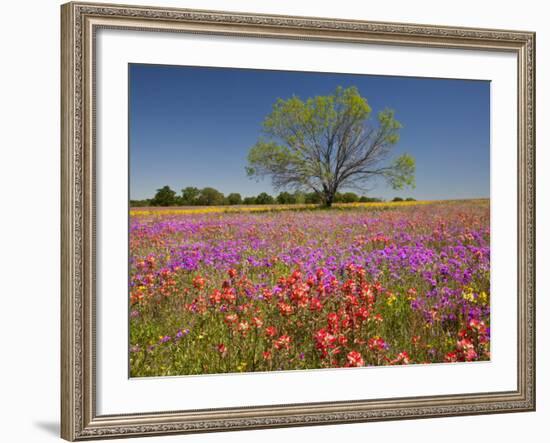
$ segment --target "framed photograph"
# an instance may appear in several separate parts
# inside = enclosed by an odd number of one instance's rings
[[[188,433],[528,411],[535,410],[535,37],[531,32],[113,5],[75,2],[61,6],[62,38],[62,302],[61,435],[68,440]]]

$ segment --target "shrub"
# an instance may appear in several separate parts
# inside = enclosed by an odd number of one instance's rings
[[[256,198],[256,204],[263,205],[272,204],[275,202],[273,197],[270,195],[264,192],[261,192]]]
[[[287,192],[281,192],[277,197],[277,203],[282,204],[295,204],[296,202],[296,196]]]
[[[359,202],[365,203],[378,202],[382,202],[383,200],[379,198],[361,196],[359,200]]]
[[[359,196],[356,194],[352,192],[347,192],[342,195],[342,201],[345,203],[354,203],[359,201]]]
[[[229,205],[237,205],[242,204],[242,198],[240,194],[238,193],[230,193],[227,197],[227,201]]]
[[[309,193],[305,194],[305,203],[308,204],[320,204],[322,200],[322,198],[320,194],[312,192],[313,193]]]
[[[200,194],[197,199],[197,203],[204,206],[221,205],[225,204],[225,199],[224,194],[215,189],[210,187],[206,187],[200,191]]]
[[[172,190],[168,185],[167,185],[157,190],[155,195],[151,201],[151,206],[172,206],[177,204],[176,196],[176,192]]]

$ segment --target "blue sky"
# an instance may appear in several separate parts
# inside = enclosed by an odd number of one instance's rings
[[[258,182],[247,177],[245,171],[247,153],[260,134],[262,122],[277,98],[288,98],[295,94],[302,98],[332,93],[337,86],[356,86],[373,109],[373,115],[387,107],[394,109],[398,120],[403,124],[400,141],[395,147],[392,157],[407,152],[416,158],[416,188],[396,192],[382,181],[368,186],[370,196],[388,199],[399,196],[421,199],[441,199],[489,197],[490,133],[490,82],[483,81],[279,71],[130,64],[129,71],[130,198],[135,199],[151,198],[159,187],[167,185],[178,192],[186,186],[204,187],[211,186],[225,193],[238,192],[244,196],[255,195],[264,191],[275,195],[269,179]]]

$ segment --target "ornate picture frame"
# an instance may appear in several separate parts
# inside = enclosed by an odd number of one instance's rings
[[[100,4],[73,2],[61,6],[62,35],[61,40],[62,110],[61,118],[62,162],[61,191],[62,287],[61,310],[61,436],[70,441],[102,438],[269,428],[404,419],[531,411],[535,411],[535,34],[531,32],[372,22],[319,18],[262,15],[256,14]],[[517,389],[503,392],[486,392],[431,396],[255,406],[142,413],[125,412],[117,415],[98,415],[96,405],[96,251],[98,247],[96,233],[96,172],[95,37],[99,29],[253,37],[447,49],[469,49],[512,53],[517,56],[517,127],[518,185],[517,348]]]

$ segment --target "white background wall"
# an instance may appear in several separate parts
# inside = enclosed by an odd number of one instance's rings
[[[0,364],[0,440],[8,442],[56,441],[59,429],[59,85],[59,0],[30,0],[3,4],[0,46]],[[335,441],[368,440],[372,441],[455,442],[474,439],[478,441],[546,441],[547,422],[550,417],[550,382],[546,374],[550,369],[547,342],[550,337],[550,326],[545,313],[550,312],[549,285],[545,280],[550,258],[550,233],[545,228],[550,222],[550,203],[547,197],[550,186],[550,174],[545,171],[550,165],[550,129],[544,123],[550,119],[550,31],[547,24],[550,17],[542,1],[464,1],[456,2],[395,0],[388,2],[269,0],[254,2],[243,0],[127,0],[131,3],[181,7],[402,22],[528,30],[537,32],[537,170],[538,325],[537,332],[538,411],[532,413],[315,427],[154,438],[140,441],[234,442],[273,441]]]

